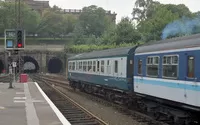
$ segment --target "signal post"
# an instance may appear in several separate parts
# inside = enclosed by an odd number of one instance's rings
[[[16,68],[18,64],[19,70],[21,69],[19,68],[23,68],[22,67],[19,62],[17,65],[17,58],[20,61],[21,58],[20,53],[22,51],[25,49],[25,31],[22,29],[6,29],[5,32],[5,50],[8,54],[8,58],[10,59],[8,63],[9,63],[9,73],[12,77],[13,74],[13,79],[15,83],[16,79]],[[11,80],[9,88],[13,88],[12,86],[12,82]]]

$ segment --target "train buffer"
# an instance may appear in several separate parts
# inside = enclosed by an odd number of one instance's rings
[[[40,88],[37,83],[33,82],[29,82],[25,83],[13,83],[13,89],[8,89],[9,83],[1,83],[0,86],[0,125],[54,125],[52,124],[59,125],[70,125],[70,124],[50,100],[44,93]]]

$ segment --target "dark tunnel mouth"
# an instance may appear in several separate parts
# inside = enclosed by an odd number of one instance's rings
[[[23,67],[20,68],[24,68],[25,63],[30,62],[34,64],[35,65],[35,69],[33,70],[24,70],[24,73],[37,73],[39,69],[39,66],[37,61],[32,57],[28,56],[24,56],[23,58],[24,62],[23,63]],[[19,63],[19,61],[16,62]],[[16,71],[19,72],[19,71],[20,70]]]
[[[5,69],[3,61],[1,59],[0,61],[0,74],[3,73],[4,67]]]
[[[51,73],[60,73],[62,69],[63,65],[61,60],[58,58],[54,57],[50,59],[48,63],[48,72]]]

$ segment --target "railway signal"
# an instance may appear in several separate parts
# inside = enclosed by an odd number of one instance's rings
[[[24,48],[24,34],[23,30],[17,30],[16,34],[17,40],[16,38],[17,44],[16,48]]]
[[[5,35],[4,34],[5,38],[5,49],[8,50],[12,50],[14,47],[15,40],[16,38],[15,33],[15,29],[6,29],[4,33]]]
[[[8,50],[21,50],[25,49],[25,31],[21,29],[16,29],[18,30],[14,29],[6,29],[5,32],[5,49]]]

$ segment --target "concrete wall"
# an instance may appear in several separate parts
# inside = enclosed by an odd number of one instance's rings
[[[57,52],[64,51],[64,47],[66,46],[63,45],[26,45],[25,47],[25,51],[50,51]],[[0,46],[0,52],[4,52],[4,46]]]

